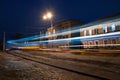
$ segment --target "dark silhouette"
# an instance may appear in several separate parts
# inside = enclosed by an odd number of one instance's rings
[[[3,48],[3,40],[4,39],[0,38],[0,50],[4,49]]]

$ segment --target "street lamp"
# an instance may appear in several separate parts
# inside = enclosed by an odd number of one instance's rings
[[[44,14],[43,19],[46,20],[47,18],[46,14],[45,16]]]
[[[53,24],[52,21],[53,16],[52,12],[47,12],[43,17],[44,20],[50,20],[50,24],[51,28],[50,31],[52,31]],[[51,39],[52,39],[52,38],[51,37]],[[52,43],[51,42],[51,44],[52,44]]]
[[[48,12],[47,15],[48,19],[51,19],[53,16],[51,12]]]
[[[50,20],[51,24],[51,29],[53,25],[52,21],[53,15],[51,12],[47,12],[43,17],[44,20]]]

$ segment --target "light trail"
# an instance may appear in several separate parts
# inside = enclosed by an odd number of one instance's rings
[[[64,40],[77,39],[82,39],[89,38],[100,37],[105,36],[116,35],[120,35],[120,32],[114,32],[112,33],[100,34],[96,35],[86,36],[71,38],[63,39],[49,40],[48,39],[49,42],[53,41],[62,40],[60,41]],[[80,28],[79,30],[75,30],[64,32],[57,34],[50,35],[48,36],[44,36],[40,37],[36,36],[38,38],[32,38],[31,36],[32,41],[33,39],[37,39],[48,38],[50,37],[62,35],[71,34],[78,32],[80,32]],[[15,40],[11,41],[8,41],[8,43],[13,43],[18,42]],[[19,42],[22,40],[23,42],[23,39],[22,39],[17,41]],[[43,42],[47,42],[45,41],[40,41]],[[26,40],[28,39],[26,38],[25,38]]]
[[[117,32],[113,33],[109,33],[105,34],[101,35],[103,34],[90,36],[80,37],[69,38],[63,39],[50,40],[42,41],[28,42],[27,44],[25,43],[20,43],[19,45],[19,43],[15,45],[24,46],[32,46],[33,44],[33,46],[41,44],[45,44],[48,45],[48,43],[52,43],[52,44],[66,42],[70,42],[72,39],[73,42],[77,42],[74,40],[78,40],[78,42],[83,41],[81,40],[86,40],[90,39],[88,40],[99,39],[103,39],[104,38],[105,39],[106,38],[108,39],[113,38],[111,39],[116,38],[120,38],[120,32]],[[76,46],[78,46],[77,44]],[[100,46],[101,46],[101,45],[100,44]]]
[[[11,40],[6,42],[8,43],[12,43],[25,41],[32,40],[40,39],[52,37],[63,35],[71,34],[79,32],[80,35],[80,31],[81,27],[80,29],[81,26],[76,26],[78,27],[74,27],[70,29],[63,30],[61,30],[65,32],[61,32],[57,31],[60,32],[55,34],[45,36],[45,34],[41,34],[41,36],[39,35],[34,36],[30,37],[17,40]],[[92,34],[91,38],[93,36]],[[91,30],[92,30],[92,29],[91,28]],[[112,33],[111,32],[111,34],[112,34]],[[103,33],[103,35],[104,35],[104,34]]]
[[[57,36],[70,34],[78,32],[80,33],[80,29],[84,28],[88,26],[99,25],[100,23],[104,23],[103,24],[107,22],[116,22],[120,20],[120,18],[116,17],[115,18],[111,18],[111,20],[107,20],[106,22],[106,20],[98,21],[91,23],[86,24],[84,25],[74,26],[71,28],[66,29],[62,30],[56,31],[57,33],[56,34],[48,35],[46,37],[46,34],[36,35],[31,37],[19,39],[17,40],[10,40],[6,42],[8,43],[12,43],[19,42],[23,42],[31,40],[41,39],[46,38],[53,37]]]
[[[91,47],[102,46],[102,47],[111,46],[120,46],[120,44],[102,44],[98,45],[76,45],[64,46],[58,46],[60,47],[64,47],[62,48],[67,47],[85,47],[83,46]]]
[[[116,32],[112,33],[102,34],[89,36],[77,37],[70,38],[60,39],[52,40],[40,41],[36,41],[40,43],[45,42],[60,42],[69,41],[77,39],[83,40],[86,39],[91,39],[95,38],[99,39],[108,38],[115,38],[113,37],[117,38],[115,37],[120,37],[120,32]],[[115,36],[116,34],[118,36]],[[113,34],[114,36],[112,36]]]

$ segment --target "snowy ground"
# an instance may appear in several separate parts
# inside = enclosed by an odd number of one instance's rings
[[[9,55],[10,54],[1,53],[0,56],[0,80],[82,80],[80,79],[85,80],[95,80],[94,78],[88,77],[81,75],[73,73],[59,69],[52,67],[41,64],[40,64],[26,60],[24,60],[20,58]]]
[[[119,80],[120,70],[120,65],[119,60],[120,62],[120,56],[105,56],[107,55],[102,56],[96,55],[98,56],[92,55],[78,55],[67,53],[57,53],[49,52],[31,51],[16,51],[14,52],[25,54],[35,56],[33,57],[39,58],[40,61],[50,64],[62,67],[66,67],[75,70],[85,72],[98,75],[102,75],[104,77],[110,77],[110,79],[117,80]],[[10,55],[11,54],[0,53],[0,80],[100,80],[98,79],[87,76],[78,74],[64,70],[63,70],[53,67],[26,60],[25,60],[21,58]],[[103,68],[103,72],[102,70]],[[113,72],[115,73],[112,73]]]

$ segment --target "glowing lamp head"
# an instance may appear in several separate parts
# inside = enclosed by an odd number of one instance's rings
[[[45,21],[47,18],[47,16],[44,15],[43,18]]]
[[[52,13],[50,12],[47,13],[47,18],[50,19],[53,17]]]

